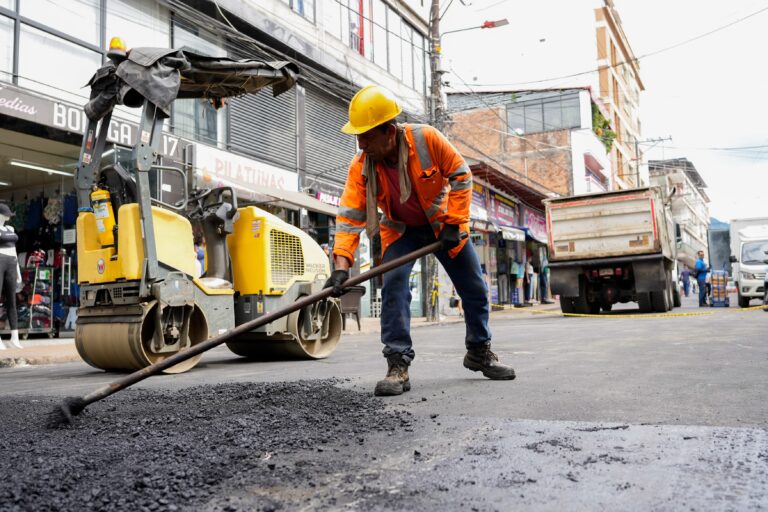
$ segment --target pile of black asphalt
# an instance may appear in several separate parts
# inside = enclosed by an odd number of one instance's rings
[[[338,380],[281,383],[229,384],[197,387],[167,392],[129,389],[88,407],[73,423],[53,430],[46,426],[46,416],[59,399],[41,397],[0,399],[0,508],[7,511],[20,510],[237,510],[218,499],[245,479],[252,485],[272,485],[280,471],[280,457],[326,450],[331,453],[362,441],[366,435],[409,428],[414,420],[409,413],[388,408],[369,394],[342,387]],[[288,505],[266,498],[249,500],[248,509],[276,510]]]

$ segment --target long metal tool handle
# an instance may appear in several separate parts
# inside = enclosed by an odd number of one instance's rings
[[[240,325],[225,333],[207,340],[175,354],[168,358],[136,371],[129,375],[104,386],[82,397],[85,406],[141,381],[160,372],[217,346],[238,335],[269,323],[277,319],[331,296],[333,288],[326,288],[317,293],[303,297],[292,304]],[[437,241],[422,248],[375,267],[366,272],[350,278],[344,283],[344,287],[349,287],[357,285],[405,264],[442,249],[442,243]]]

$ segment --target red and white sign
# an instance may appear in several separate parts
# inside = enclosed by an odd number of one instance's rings
[[[324,203],[329,204],[336,206],[340,206],[340,197],[335,195],[320,191],[316,192],[316,198],[320,201]]]
[[[202,186],[208,187],[223,186],[231,186],[235,188],[256,191],[261,187],[281,190],[298,191],[298,175],[291,171],[201,144],[196,144],[195,151],[196,156],[195,167],[195,173]]]

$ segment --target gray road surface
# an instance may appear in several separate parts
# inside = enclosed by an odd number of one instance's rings
[[[329,432],[321,447],[290,442],[275,454],[253,453],[260,460],[267,456],[272,467],[249,467],[207,484],[211,493],[174,504],[182,508],[216,510],[260,509],[383,510],[768,510],[768,377],[768,313],[742,311],[715,309],[712,315],[668,318],[568,318],[510,313],[493,316],[494,347],[504,361],[514,362],[519,378],[511,382],[491,382],[462,368],[463,326],[451,325],[414,329],[417,357],[411,368],[412,392],[383,400],[369,397],[376,380],[383,376],[385,364],[375,335],[348,336],[330,359],[316,362],[244,362],[222,348],[209,353],[194,371],[181,375],[151,379],[137,386],[162,404],[164,393],[184,390],[201,384],[274,383],[312,379],[342,378],[334,385],[360,394],[365,407],[385,407],[356,425],[346,425],[343,410],[315,425]],[[114,378],[80,364],[0,370],[0,385],[11,405],[86,392]],[[75,430],[91,425],[110,410],[107,403],[80,418]],[[290,426],[291,411],[286,410],[269,420]],[[392,416],[412,414],[412,421],[391,425]],[[699,313],[688,301],[678,312]],[[390,427],[374,429],[377,415]],[[261,421],[256,402],[251,422]],[[106,400],[121,406],[119,395]],[[323,421],[343,423],[332,428]]]

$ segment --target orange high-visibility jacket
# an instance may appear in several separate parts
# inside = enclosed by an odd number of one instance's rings
[[[461,231],[468,233],[472,183],[471,171],[459,153],[441,132],[428,125],[404,124],[405,134],[408,145],[408,170],[410,174],[412,193],[416,194],[434,232],[437,236],[445,223],[459,225]],[[366,155],[360,151],[351,162],[336,221],[336,234],[333,253],[344,257],[352,263],[359,243],[359,237],[366,227],[366,177],[363,172]],[[382,253],[405,232],[405,224],[392,220],[390,209],[390,193],[387,181],[381,173],[377,173],[377,205],[384,212],[380,224]],[[456,257],[466,242],[465,238],[460,244],[449,252],[450,257]]]

